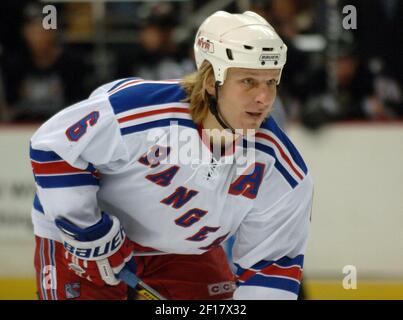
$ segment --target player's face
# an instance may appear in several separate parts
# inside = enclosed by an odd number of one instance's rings
[[[280,74],[280,70],[265,70],[241,68],[230,68],[227,72],[227,76],[225,81],[219,92],[219,105],[220,111],[226,121],[235,129],[258,129],[271,110],[276,96],[276,84]]]

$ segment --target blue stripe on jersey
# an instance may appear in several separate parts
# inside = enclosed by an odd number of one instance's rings
[[[40,276],[40,288],[42,295],[43,300],[48,300],[46,290],[44,287],[44,272],[42,272],[43,268],[45,267],[44,250],[44,243],[45,239],[44,238],[40,238],[40,271],[41,269]]]
[[[291,186],[293,188],[295,188],[298,184],[298,183],[290,174],[287,170],[281,163],[281,162],[277,160],[277,157],[275,151],[270,147],[266,145],[256,142],[255,144],[255,148],[270,155],[276,159],[274,166]]]
[[[50,250],[49,254],[50,256],[51,265],[52,267],[50,275],[51,275],[51,284],[52,284],[51,288],[51,292],[52,300],[57,300],[56,291],[55,286],[56,282],[55,275],[54,269],[55,271],[55,248],[54,241],[49,239],[48,242],[48,246]]]
[[[33,207],[38,211],[44,214],[44,210],[42,204],[41,204],[39,199],[36,193],[35,195],[34,201],[33,203]]]
[[[172,118],[167,118],[169,119],[165,119],[157,120],[149,122],[120,129],[122,135],[124,135],[132,133],[146,130],[152,128],[159,127],[163,127],[170,126],[172,121],[173,122],[178,124],[178,125],[196,129],[197,127],[195,123],[191,120],[190,119]]]
[[[137,85],[125,88],[109,96],[109,100],[113,108],[115,115],[135,108],[168,103],[179,102],[185,98],[186,94],[183,88],[177,83],[170,84],[156,83],[141,83]]]
[[[279,289],[284,290],[292,292],[298,296],[300,285],[297,281],[286,278],[275,277],[271,276],[267,276],[256,274],[245,282],[244,283],[238,282],[236,283],[240,286],[250,285],[251,286],[258,286]]]
[[[119,81],[107,91],[110,92],[112,91],[119,86],[124,83],[127,82],[138,79],[142,79],[139,77],[129,77],[131,78],[126,78],[120,81]]]
[[[62,160],[62,158],[52,151],[45,151],[33,149],[30,145],[30,158],[35,161],[40,162],[46,162],[57,161]]]
[[[293,258],[288,258],[290,257],[285,256],[278,260],[263,260],[250,267],[250,269],[257,270],[261,270],[268,267],[274,263],[282,267],[289,267],[295,265],[299,265],[303,269],[304,255],[302,254],[299,255]],[[239,276],[249,269],[245,269],[241,267],[237,264],[234,265],[238,268],[237,269],[236,274]]]
[[[289,139],[285,133],[279,128],[275,121],[271,116],[266,122],[262,124],[262,128],[264,128],[271,131],[283,144],[286,147],[295,163],[299,166],[304,173],[307,174],[308,170],[306,165],[298,151],[291,141]]]
[[[263,260],[252,266],[251,269],[260,270],[261,270],[275,263],[280,266],[284,267],[288,267],[294,265],[298,265],[302,268],[303,267],[304,255],[300,254],[302,255],[299,255],[294,258],[290,258],[286,256],[276,261],[273,261]],[[244,270],[240,272],[243,273]]]
[[[74,174],[70,175],[65,175],[43,176],[36,176],[35,179],[38,185],[43,188],[54,188],[73,187],[80,186],[95,185],[99,185],[99,180],[91,174]]]

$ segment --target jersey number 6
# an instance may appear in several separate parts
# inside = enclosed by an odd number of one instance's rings
[[[88,125],[89,126],[94,126],[96,123],[99,117],[99,112],[97,111],[93,111],[73,125],[69,127],[66,131],[66,135],[70,141],[77,141],[86,133]]]

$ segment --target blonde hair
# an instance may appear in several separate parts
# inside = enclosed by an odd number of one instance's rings
[[[207,82],[213,80],[214,82],[214,73],[212,65],[206,60],[205,60],[197,71],[184,77],[181,82],[182,87],[183,87],[187,94],[187,96],[182,102],[190,103],[190,112],[193,120],[196,124],[200,124],[206,117],[208,113],[208,101],[207,94],[206,90]]]

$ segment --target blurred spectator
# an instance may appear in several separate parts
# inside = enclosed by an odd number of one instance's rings
[[[44,121],[62,108],[74,102],[84,98],[85,91],[83,81],[86,71],[81,59],[60,46],[57,39],[57,30],[45,30],[42,26],[42,6],[32,3],[27,6],[24,11],[24,21],[22,25],[22,33],[26,48],[20,51],[5,55],[2,68],[7,108],[7,119],[14,121]]]
[[[305,93],[304,89],[304,85],[310,66],[310,61],[308,53],[302,51],[295,46],[293,42],[297,35],[304,32],[310,32],[312,18],[310,19],[311,14],[309,1],[281,0],[272,0],[270,1],[254,1],[251,10],[256,12],[267,18],[267,19],[276,29],[288,48],[287,55],[287,62],[284,70],[279,88],[279,94],[284,103],[284,106],[287,118],[293,118],[296,113],[294,109],[299,108],[300,102]]]
[[[326,123],[334,121],[346,120],[369,119],[384,120],[387,116],[383,107],[379,99],[375,96],[374,81],[374,76],[357,55],[354,47],[348,44],[339,45],[338,55],[335,62],[336,91],[330,91],[331,86],[329,83],[330,79],[327,73],[327,69],[323,68],[313,73],[309,78],[304,87],[306,95],[301,112],[301,119],[304,124],[311,128],[317,128]]]
[[[186,74],[193,72],[195,68],[193,61],[189,56],[190,49],[184,44],[177,44],[172,37],[172,33],[176,22],[174,16],[174,12],[169,12],[158,13],[158,11],[145,19],[139,30],[139,46],[130,50],[125,50],[124,54],[119,58],[120,66],[118,69],[118,77],[137,76],[146,79],[165,79],[180,78]]]
[[[308,33],[313,33],[313,14],[311,1],[303,0],[271,0],[267,2],[267,11],[269,20],[275,27],[282,36],[291,39],[297,34]]]
[[[1,2],[0,19],[1,26],[0,31],[0,46],[3,47],[3,50],[10,49],[15,50],[21,46],[22,39],[19,33],[19,31],[22,21],[22,12],[24,7],[28,2],[33,0],[4,0]]]
[[[352,0],[344,0],[342,5],[350,4],[356,6],[357,10],[357,29],[353,31],[358,48],[358,52],[363,62],[367,64],[376,75],[375,84],[376,91],[384,106],[386,114],[390,117],[403,117],[403,62],[401,57],[403,52],[403,1],[399,0],[368,0],[364,1]]]

